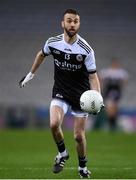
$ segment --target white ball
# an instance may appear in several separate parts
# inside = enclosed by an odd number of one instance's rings
[[[95,90],[88,90],[86,91],[81,95],[80,100],[80,105],[82,110],[89,113],[98,113],[101,109],[101,108],[103,105],[103,98],[99,92]]]

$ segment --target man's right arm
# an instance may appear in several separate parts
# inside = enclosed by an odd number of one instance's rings
[[[46,56],[45,53],[44,55],[42,50],[38,52],[36,56],[33,64],[30,71],[33,75],[34,74],[41,64]]]
[[[19,83],[20,88],[21,87],[23,87],[27,84],[25,83],[28,83],[32,78],[33,80],[34,74],[39,67],[42,63],[44,59],[46,56],[41,49],[37,54],[35,58],[34,62],[29,73],[24,77],[23,77]]]

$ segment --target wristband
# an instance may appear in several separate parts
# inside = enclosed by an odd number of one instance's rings
[[[22,87],[23,86],[32,79],[33,79],[34,75],[33,73],[29,72],[25,78],[22,83]]]

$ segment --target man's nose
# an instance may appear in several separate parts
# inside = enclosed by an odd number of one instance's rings
[[[75,26],[75,23],[73,22],[71,22],[71,26]]]

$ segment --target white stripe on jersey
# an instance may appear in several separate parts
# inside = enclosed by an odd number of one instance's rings
[[[48,43],[48,44],[52,42],[55,42],[60,41],[64,38],[62,37],[64,36],[60,35],[58,36],[57,36],[49,38]]]

